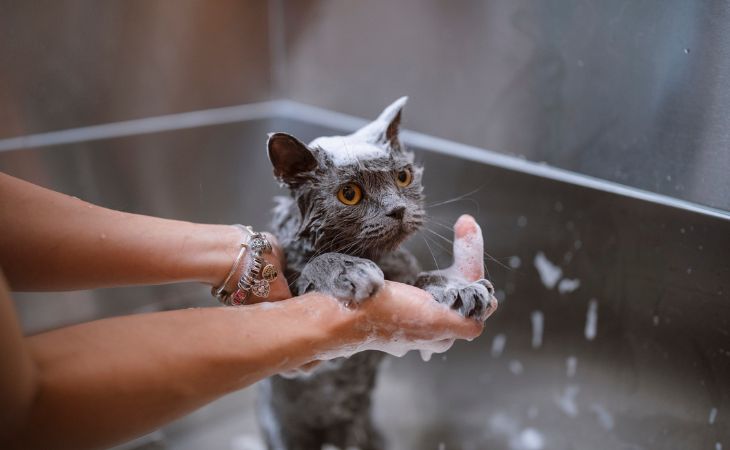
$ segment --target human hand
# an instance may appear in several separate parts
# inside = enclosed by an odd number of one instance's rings
[[[373,296],[359,305],[352,313],[359,315],[355,326],[342,332],[351,337],[355,336],[356,345],[346,345],[320,355],[318,359],[329,359],[340,356],[347,356],[363,350],[378,350],[399,356],[410,350],[422,350],[439,353],[448,350],[456,339],[473,339],[480,335],[483,330],[483,320],[490,316],[497,308],[496,299],[491,299],[490,306],[478,320],[463,317],[443,304],[437,303],[431,295],[425,291],[412,286],[394,282],[388,282]],[[454,264],[446,271],[469,282],[479,280],[484,276],[483,257],[483,241],[481,230],[472,217],[464,215],[455,223]]]
[[[482,289],[487,296],[486,305],[482,313],[472,319],[465,319],[451,310],[444,311],[445,306],[437,303],[428,293],[408,286],[391,283],[388,287],[393,291],[388,302],[378,302],[376,295],[370,305],[363,306],[373,308],[372,315],[381,324],[379,330],[387,341],[395,338],[416,344],[416,348],[438,352],[448,350],[456,338],[474,339],[482,332],[484,320],[497,310],[497,301],[486,290]],[[483,237],[480,228],[472,216],[462,215],[454,225],[455,235],[453,247],[454,260],[452,266],[440,272],[446,276],[461,279],[468,284],[484,278],[483,252]],[[390,314],[390,326],[382,326],[383,319],[389,319],[385,314]]]

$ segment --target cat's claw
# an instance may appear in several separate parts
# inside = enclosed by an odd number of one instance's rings
[[[467,318],[473,318],[479,320],[484,320],[497,308],[497,302],[493,295],[494,289],[489,281],[485,279],[481,279],[471,283],[462,280],[448,279],[445,278],[440,282],[433,283],[433,278],[429,283],[421,286],[433,296],[436,301],[445,305]]]
[[[372,261],[365,259],[338,253],[325,253],[315,258],[304,267],[297,282],[297,287],[299,294],[316,291],[331,295],[344,302],[348,303],[352,301],[359,303],[376,293],[384,285],[384,275],[380,268]]]

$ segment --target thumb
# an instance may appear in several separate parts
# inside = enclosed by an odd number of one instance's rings
[[[455,237],[453,245],[453,250],[454,262],[450,270],[455,272],[468,281],[475,281],[484,278],[483,249],[483,238],[481,229],[472,216],[468,215],[461,215],[454,226]]]

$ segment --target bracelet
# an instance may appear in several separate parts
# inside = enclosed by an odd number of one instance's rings
[[[262,233],[256,232],[249,226],[236,225],[235,226],[248,233],[248,241],[241,244],[241,249],[226,279],[219,288],[213,288],[212,293],[220,302],[226,305],[244,305],[250,293],[261,298],[267,298],[270,292],[270,284],[278,277],[278,271],[273,264],[266,264],[263,255],[272,253],[272,246]],[[244,265],[244,269],[241,274],[235,288],[232,292],[227,292],[225,289],[232,277],[239,270],[239,266],[246,258],[249,262]],[[249,254],[249,258],[243,256]]]
[[[235,224],[234,227],[239,228],[246,233],[246,240],[240,244],[241,248],[226,278],[218,288],[212,287],[211,294],[222,303],[227,303],[227,299],[229,295],[225,290],[226,287],[235,273],[238,271],[240,264],[248,247],[248,242],[254,233],[251,227]]]

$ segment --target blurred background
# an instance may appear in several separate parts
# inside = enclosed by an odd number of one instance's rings
[[[350,131],[402,94],[411,97],[404,115],[405,137],[426,167],[425,185],[432,219],[428,229],[408,243],[426,266],[449,263],[449,226],[462,211],[476,215],[487,235],[487,265],[503,303],[482,338],[424,364],[416,355],[389,360],[376,395],[376,415],[394,448],[627,448],[720,448],[730,446],[730,41],[730,3],[722,1],[575,1],[280,0],[36,1],[3,0],[0,11],[0,170],[108,207],[181,219],[222,223],[247,222],[265,229],[271,196],[277,193],[264,152],[266,131],[287,131],[305,139]],[[106,316],[213,303],[203,288],[188,285],[114,289],[54,294],[18,294],[15,299],[26,331],[32,332]],[[245,391],[218,402],[126,448],[260,448],[251,411],[251,392]]]

